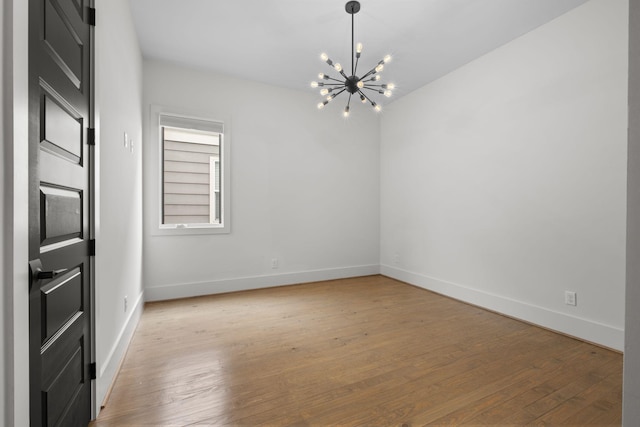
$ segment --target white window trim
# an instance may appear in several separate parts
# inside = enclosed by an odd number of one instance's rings
[[[221,167],[222,163],[218,155],[218,158],[210,157],[209,164],[209,186],[210,184],[209,204],[213,209],[210,208],[210,222],[213,223],[216,219],[216,214],[218,211],[218,200],[220,200],[220,206],[221,218],[222,216],[222,204],[223,202],[222,197],[218,197],[222,190],[220,188],[221,180],[216,181],[216,168],[221,171]]]
[[[155,177],[149,184],[148,188],[150,201],[156,212],[152,215],[151,234],[156,236],[187,235],[226,234],[231,232],[230,160],[231,120],[228,116],[203,112],[194,112],[165,106],[151,105],[148,128],[150,155],[157,160],[152,163],[155,170],[149,175]],[[221,202],[221,224],[162,224],[162,174],[163,170],[162,159],[162,139],[160,129],[160,115],[166,115],[189,120],[201,120],[201,121],[222,123],[224,127],[221,137],[220,156],[221,179],[220,188],[222,193]]]

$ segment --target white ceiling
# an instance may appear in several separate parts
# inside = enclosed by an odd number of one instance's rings
[[[310,90],[309,82],[316,79],[319,72],[331,73],[329,66],[320,60],[319,53],[324,52],[350,70],[351,40],[351,15],[346,13],[344,0],[130,0],[136,28],[145,58],[161,59],[293,89]],[[355,41],[363,43],[364,47],[357,75],[371,68],[387,53],[393,54],[393,60],[383,69],[381,82],[396,83],[395,99],[424,85],[574,8],[588,0],[360,0],[361,10],[355,16]]]

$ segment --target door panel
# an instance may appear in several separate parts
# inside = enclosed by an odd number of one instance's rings
[[[44,27],[44,41],[46,48],[51,56],[58,64],[60,68],[78,88],[82,80],[83,50],[82,39],[72,24],[70,19],[78,17],[78,10],[74,11],[68,6],[64,12],[60,2],[54,0],[50,0],[45,2]],[[68,1],[61,0],[63,5],[69,5]]]
[[[29,32],[29,110],[30,120],[29,143],[29,244],[31,274],[29,311],[30,325],[30,402],[32,426],[86,426],[91,418],[91,399],[92,323],[91,307],[92,289],[89,245],[91,218],[90,205],[91,153],[85,136],[92,121],[91,68],[92,48],[91,29],[87,22],[92,2],[77,0],[29,0],[30,27]]]
[[[82,152],[82,139],[83,120],[81,115],[73,110],[71,106],[65,105],[61,99],[54,101],[53,94],[44,94],[42,101],[42,112],[44,119],[43,133],[41,143],[44,149],[48,149],[52,154],[56,154],[74,163],[80,163]]]
[[[82,289],[82,281],[80,268],[75,268],[68,273],[63,275],[56,280],[49,283],[41,288],[42,320],[42,333],[43,339],[42,344],[44,345],[47,340],[52,339],[55,333],[62,329],[65,324],[76,316],[83,312]]]
[[[81,190],[50,187],[43,183],[40,188],[41,200],[41,231],[40,236],[42,245],[48,245],[54,243],[68,241],[74,238],[82,238],[82,211],[83,199]]]

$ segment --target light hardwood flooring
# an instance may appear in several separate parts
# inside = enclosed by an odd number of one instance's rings
[[[147,304],[108,401],[93,426],[209,426],[366,425],[385,426],[450,425],[621,425],[622,361],[621,354],[518,321],[381,276],[364,277]]]

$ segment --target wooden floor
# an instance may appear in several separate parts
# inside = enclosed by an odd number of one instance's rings
[[[419,425],[621,425],[622,355],[422,290],[382,276],[358,278],[147,304],[110,398],[93,426],[138,426],[235,425],[239,426],[338,425],[414,426]]]

